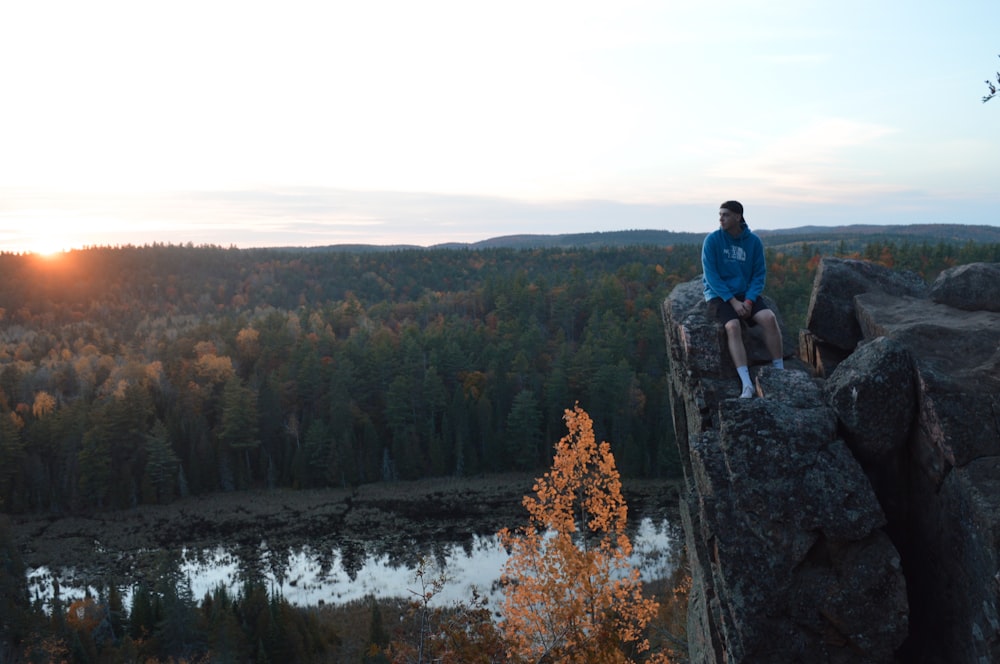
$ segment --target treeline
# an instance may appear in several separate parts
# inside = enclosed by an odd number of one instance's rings
[[[0,253],[0,498],[5,512],[69,511],[170,501],[179,495],[256,487],[348,486],[377,481],[541,468],[548,465],[564,409],[578,402],[590,412],[598,436],[610,442],[624,476],[674,475],[678,467],[665,381],[666,360],[659,306],[674,285],[700,274],[699,245],[589,249],[442,249],[352,253],[157,245],[86,249],[51,258]],[[790,327],[801,324],[821,249],[805,244],[768,251],[769,288]],[[950,264],[999,259],[998,245],[877,245],[866,247],[863,257],[919,271],[929,280]]]

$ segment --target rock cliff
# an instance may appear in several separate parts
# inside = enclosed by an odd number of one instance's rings
[[[676,437],[686,475],[681,510],[692,576],[688,630],[691,661],[711,663],[868,662],[984,663],[1000,661],[1000,559],[1000,266],[988,263],[946,270],[930,288],[917,276],[895,273],[872,263],[826,258],[817,271],[805,329],[792,338],[783,327],[787,370],[774,370],[753,327],[744,331],[758,397],[738,399],[739,386],[720,326],[706,319],[700,278],[676,287],[663,304]]]

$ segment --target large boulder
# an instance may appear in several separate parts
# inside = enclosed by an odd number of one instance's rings
[[[964,465],[977,457],[1000,455],[1000,371],[1000,313],[959,310],[924,299],[890,296],[883,293],[869,293],[856,298],[856,317],[867,338],[886,337],[902,347],[915,359],[915,379],[918,386],[919,416],[910,451],[922,459],[923,470],[938,484],[951,467]],[[886,399],[900,399],[895,390],[887,391]]]
[[[932,301],[962,310],[1000,312],[1000,263],[974,263],[954,267],[942,272],[931,286],[929,296]]]
[[[836,368],[825,384],[826,399],[834,409],[844,432],[845,440],[856,457],[864,464],[875,464],[898,452],[912,434],[916,410],[916,381],[912,356],[903,346],[885,337],[879,337],[862,345]]]
[[[862,293],[881,292],[896,296],[924,297],[927,290],[926,284],[915,273],[898,273],[877,264],[858,260],[823,258],[818,267],[807,313],[806,328],[826,343],[844,351],[853,351],[859,341],[864,337],[854,313],[854,297]]]

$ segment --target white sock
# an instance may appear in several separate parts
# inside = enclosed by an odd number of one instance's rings
[[[752,386],[749,371],[747,366],[741,366],[737,367],[737,371],[741,380],[743,386]]]
[[[772,366],[778,369],[784,369],[783,360],[783,358],[775,358],[777,359],[772,359]]]

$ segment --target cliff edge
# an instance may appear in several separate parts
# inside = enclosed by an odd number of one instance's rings
[[[914,275],[896,273],[870,262],[825,258],[817,271],[805,329],[792,339],[784,328],[787,370],[774,370],[753,327],[744,331],[758,397],[737,399],[739,386],[721,327],[706,318],[700,278],[676,287],[663,304],[675,432],[685,474],[681,511],[692,575],[689,611],[689,650],[691,662],[918,662],[1000,662],[1000,621],[998,615],[1000,520],[1000,264],[967,265],[944,272],[930,288]]]

